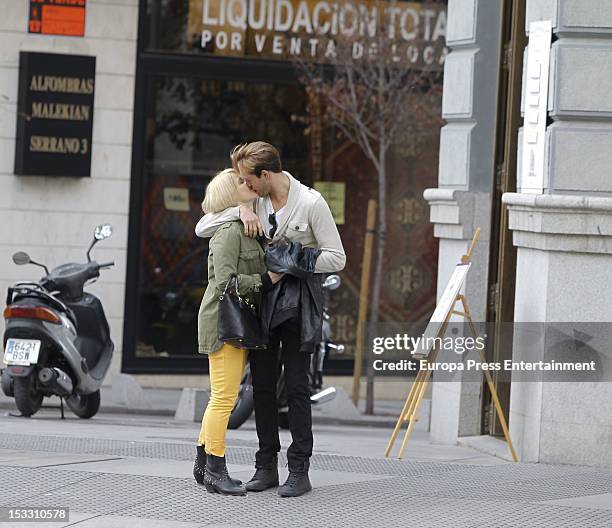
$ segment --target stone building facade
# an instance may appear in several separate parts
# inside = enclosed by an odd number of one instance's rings
[[[542,194],[521,193],[520,178],[515,192],[506,192],[502,199],[516,250],[514,322],[612,322],[612,306],[609,301],[612,286],[612,180],[611,176],[612,128],[612,4],[605,0],[526,0],[525,32],[533,21],[551,21],[553,29],[545,149],[544,189]],[[444,117],[448,123],[442,132],[439,187],[424,193],[431,206],[431,218],[440,241],[439,288],[444,286],[453,265],[463,253],[476,225],[482,227],[484,236],[466,290],[477,318],[485,317],[490,256],[487,245],[496,168],[493,154],[499,103],[495,103],[501,48],[502,0],[449,0],[448,55],[444,88]],[[512,383],[509,410],[510,433],[522,461],[612,466],[612,384],[590,383]],[[435,442],[454,443],[463,437],[481,434],[481,385],[440,383],[433,391],[431,437]],[[543,357],[545,342],[531,351],[535,359]],[[523,107],[527,91],[523,81]]]

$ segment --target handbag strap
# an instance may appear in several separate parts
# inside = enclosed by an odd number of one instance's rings
[[[222,294],[222,296],[225,295],[232,282],[232,278],[234,280],[235,284],[236,293],[239,297],[240,296],[239,291],[239,279],[237,274],[233,273],[232,273],[228,279],[226,283],[226,285]]]

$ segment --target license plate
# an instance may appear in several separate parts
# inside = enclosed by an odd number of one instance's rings
[[[8,365],[29,365],[37,363],[40,349],[41,341],[37,340],[18,339],[10,338],[7,341],[4,353],[4,363]]]

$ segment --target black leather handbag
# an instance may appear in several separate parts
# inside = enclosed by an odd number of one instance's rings
[[[239,294],[239,282],[237,274],[232,274],[229,279],[219,299],[218,316],[218,334],[219,340],[238,348],[249,349],[259,349],[267,347],[267,340],[262,331],[256,308],[245,298]]]

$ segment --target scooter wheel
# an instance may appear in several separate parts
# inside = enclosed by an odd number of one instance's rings
[[[228,429],[237,429],[250,417],[253,412],[254,408],[253,388],[250,383],[246,383],[241,386],[234,410],[233,409],[228,422]]]
[[[74,414],[83,419],[88,419],[94,416],[98,412],[100,405],[100,392],[99,390],[86,395],[74,393],[65,400],[67,404]]]
[[[33,375],[22,378],[20,377],[14,379],[14,384],[13,386],[15,402],[18,409],[22,415],[28,417],[34,415],[41,408],[43,400],[43,395],[36,390],[35,380]]]

